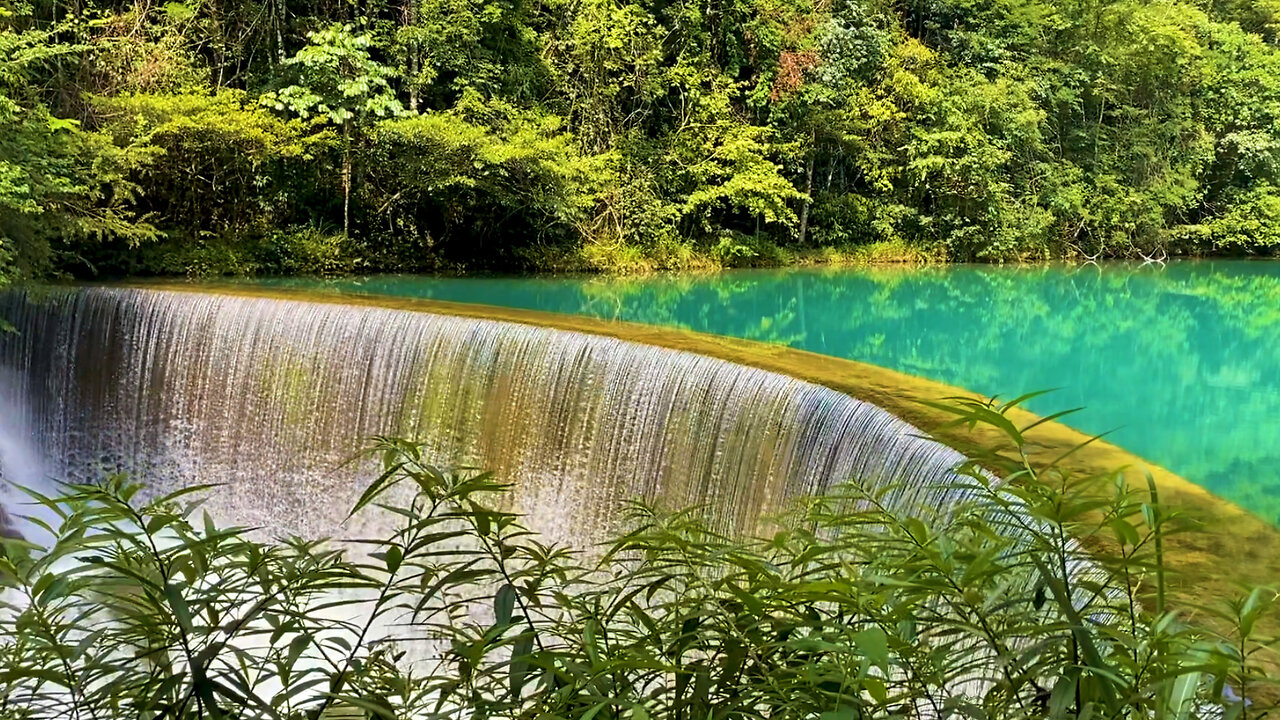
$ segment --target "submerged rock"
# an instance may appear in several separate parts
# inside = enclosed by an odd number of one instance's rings
[[[0,537],[19,540],[25,539],[23,535],[6,506],[0,503]]]

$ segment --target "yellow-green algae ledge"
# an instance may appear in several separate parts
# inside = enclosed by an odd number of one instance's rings
[[[767,343],[694,332],[688,330],[530,310],[445,301],[304,290],[286,290],[231,284],[187,284],[180,282],[134,282],[132,287],[199,293],[209,293],[386,308],[494,320],[586,333],[705,355],[782,374],[837,390],[885,409],[964,454],[1007,447],[1008,441],[997,429],[980,427],[973,430],[948,425],[953,417],[922,403],[949,397],[978,397],[973,393],[952,386],[873,365]],[[1244,585],[1269,585],[1280,580],[1280,529],[1164,468],[1147,461],[1104,440],[1093,440],[1060,463],[1076,472],[1098,475],[1124,468],[1129,479],[1145,484],[1142,473],[1149,472],[1154,478],[1165,505],[1199,527],[1195,532],[1174,533],[1165,539],[1166,562],[1171,572],[1169,587],[1174,600],[1185,609],[1237,594]],[[1028,433],[1028,455],[1033,463],[1049,463],[1092,438],[1057,422],[1045,422]],[[1015,408],[1009,418],[1022,428],[1040,419],[1030,412]]]

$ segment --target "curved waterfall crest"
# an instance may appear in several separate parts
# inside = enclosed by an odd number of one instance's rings
[[[9,381],[4,391],[24,407],[32,442],[52,476],[83,479],[110,470],[134,470],[160,486],[220,482],[212,507],[237,522],[302,534],[335,534],[367,474],[365,465],[347,462],[373,435],[397,435],[423,442],[440,464],[486,468],[517,484],[513,498],[531,526],[559,540],[584,541],[605,531],[615,503],[638,495],[678,505],[708,504],[725,528],[746,528],[796,495],[812,493],[851,477],[894,487],[892,501],[945,505],[958,455],[875,405],[790,377],[695,354],[586,334],[504,322],[407,311],[280,299],[124,288],[72,288],[0,294],[0,314],[18,328],[0,339],[0,370]]]

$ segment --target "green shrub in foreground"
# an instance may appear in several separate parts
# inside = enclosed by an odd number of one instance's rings
[[[519,718],[720,720],[730,718],[1114,718],[1263,717],[1274,694],[1257,628],[1275,594],[1260,590],[1201,612],[1194,625],[1166,606],[1160,542],[1171,523],[1147,489],[1131,491],[1113,477],[1079,478],[1054,468],[1014,467],[998,490],[975,468],[966,468],[971,498],[936,512],[886,509],[895,489],[873,492],[855,482],[800,504],[771,537],[739,541],[709,532],[697,511],[663,512],[642,503],[631,507],[629,531],[590,557],[541,544],[512,514],[492,508],[506,487],[487,475],[442,472],[428,465],[415,444],[385,439],[377,444],[383,469],[352,513],[386,512],[398,528],[387,537],[353,541],[355,551],[312,541],[260,542],[239,529],[219,527],[197,511],[203,487],[144,502],[137,486],[120,477],[39,500],[63,520],[51,551],[10,540],[0,632],[0,718]],[[956,407],[960,421],[1002,422],[991,406]],[[1112,541],[1121,549],[1092,558],[1076,539]],[[437,648],[438,663],[411,659],[424,648]]]

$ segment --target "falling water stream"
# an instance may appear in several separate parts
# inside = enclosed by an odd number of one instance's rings
[[[375,435],[395,435],[423,442],[434,462],[488,469],[515,483],[513,501],[532,527],[558,541],[586,544],[608,530],[619,501],[639,495],[677,505],[706,504],[722,528],[746,529],[791,498],[852,477],[894,489],[893,500],[942,503],[946,476],[962,458],[876,406],[784,376],[697,355],[573,332],[400,310],[141,289],[74,288],[0,295],[0,314],[18,329],[0,339],[0,369],[15,425],[0,427],[0,460],[38,455],[44,473],[55,478],[89,479],[114,470],[130,470],[161,490],[193,483],[219,483],[210,507],[230,521],[304,536],[343,533],[346,513],[371,475],[368,462],[349,460]]]

